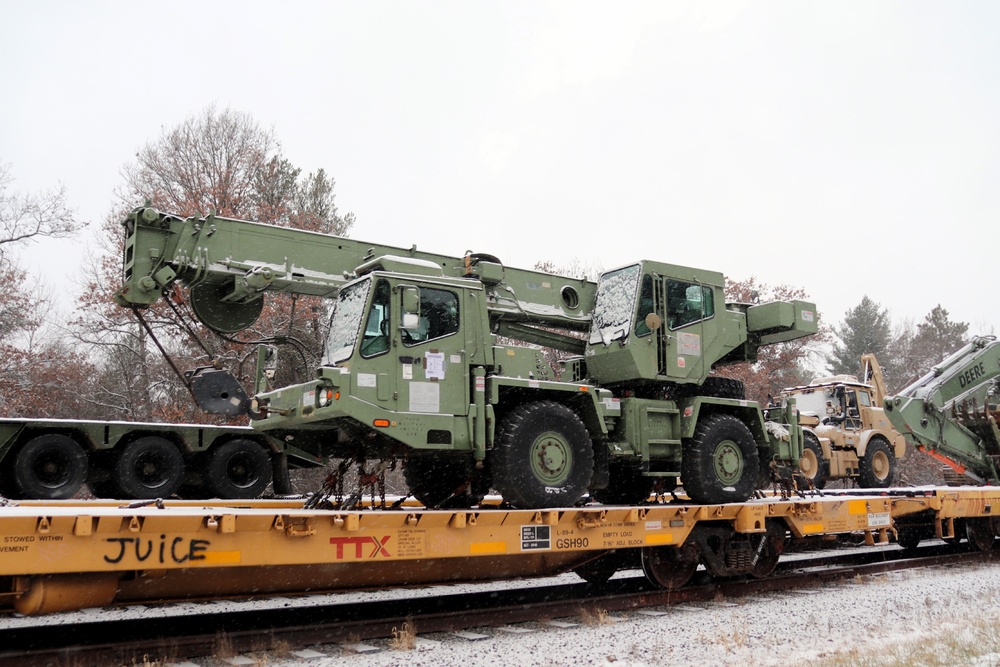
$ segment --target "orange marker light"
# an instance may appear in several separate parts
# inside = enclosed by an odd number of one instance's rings
[[[384,428],[390,426],[390,421],[385,419],[376,419],[373,423],[374,427]]]

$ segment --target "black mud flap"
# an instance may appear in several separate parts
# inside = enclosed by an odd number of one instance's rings
[[[232,417],[249,414],[250,400],[246,392],[237,380],[229,371],[208,367],[203,367],[185,373],[189,381],[192,394],[198,406],[206,412]]]

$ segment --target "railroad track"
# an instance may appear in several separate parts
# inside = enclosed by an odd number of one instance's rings
[[[340,644],[389,637],[406,624],[422,633],[456,631],[553,619],[743,597],[800,588],[816,588],[853,577],[947,564],[980,562],[997,558],[997,549],[989,552],[965,551],[949,545],[930,545],[910,553],[895,548],[863,550],[859,553],[810,554],[780,563],[774,575],[765,579],[713,580],[699,571],[691,585],[671,592],[652,588],[642,576],[619,576],[602,585],[579,583],[460,593],[439,593],[431,587],[426,595],[386,601],[340,603],[306,607],[278,607],[221,613],[207,605],[205,613],[187,613],[177,616],[136,616],[123,619],[3,628],[0,620],[0,666],[142,664],[144,660],[177,660],[213,655],[223,645],[234,654],[279,648],[289,650],[325,644]]]

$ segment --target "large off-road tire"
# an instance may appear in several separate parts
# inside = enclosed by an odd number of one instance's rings
[[[868,443],[865,454],[859,461],[859,485],[863,488],[885,488],[891,486],[894,477],[895,465],[895,456],[888,442],[882,438],[877,436],[871,438]]]
[[[736,379],[719,376],[709,376],[703,382],[699,391],[700,395],[726,399],[745,400],[745,386],[743,382]]]
[[[113,469],[115,482],[123,497],[127,499],[145,499],[169,497],[177,491],[184,479],[184,462],[182,454],[174,444],[164,438],[156,436],[144,436],[126,445],[118,456]]]
[[[249,499],[259,497],[271,481],[272,467],[268,452],[259,444],[251,440],[239,438],[214,447],[209,451],[203,472],[203,482],[209,497],[216,497],[224,499]]]
[[[404,479],[410,491],[416,499],[429,508],[458,509],[471,507],[480,503],[489,489],[489,480],[484,470],[476,470],[471,454],[458,454],[434,452],[409,453],[403,464]]]
[[[759,470],[759,459],[756,444],[748,427],[735,416],[724,414],[712,414],[703,418],[696,427],[694,435],[684,443],[681,474],[684,489],[694,503],[713,504],[732,502],[742,502],[750,498],[757,482]]]
[[[613,461],[609,465],[609,483],[607,488],[592,491],[592,497],[600,503],[610,505],[622,504],[627,505],[634,505],[646,501],[651,495],[656,478],[644,476],[637,462]]]
[[[828,479],[830,465],[829,460],[824,457],[821,445],[816,435],[809,431],[803,430],[803,453],[801,458],[799,475],[815,489],[823,489]]]
[[[16,454],[13,463],[14,493],[23,498],[32,499],[66,499],[75,495],[86,480],[88,472],[88,461],[86,452],[75,440],[66,435],[49,433],[37,436],[28,441]]]
[[[513,506],[526,509],[549,507],[573,506],[587,490],[593,471],[594,452],[589,433],[580,417],[569,407],[553,401],[539,401],[520,405],[507,415],[502,424],[491,458],[491,470],[495,489]]]

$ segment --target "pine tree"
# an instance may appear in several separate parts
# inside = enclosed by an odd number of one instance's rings
[[[866,353],[874,353],[881,363],[889,358],[888,351],[893,339],[891,321],[888,309],[882,307],[865,295],[859,304],[845,313],[844,320],[839,326],[834,327],[835,336],[839,341],[834,344],[832,353],[827,356],[826,360],[834,374],[852,374],[856,375],[860,372],[861,356]]]

